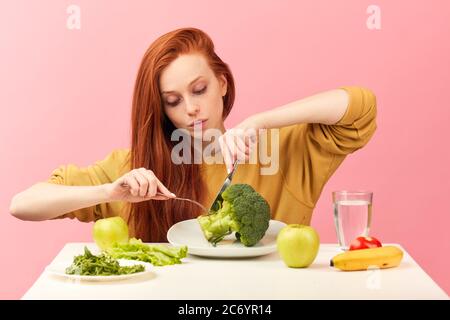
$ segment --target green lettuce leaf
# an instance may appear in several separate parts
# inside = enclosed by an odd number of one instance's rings
[[[140,239],[131,238],[128,243],[116,243],[110,248],[106,250],[107,254],[116,259],[124,259],[137,260],[151,263],[156,266],[161,266],[177,264],[182,264],[181,260],[187,256],[187,246],[175,247],[171,247],[164,245],[151,245],[143,243]]]

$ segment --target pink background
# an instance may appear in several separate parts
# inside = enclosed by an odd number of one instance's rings
[[[66,242],[91,241],[91,225],[68,220],[36,223],[17,221],[8,214],[10,199],[17,192],[40,180],[45,180],[57,165],[71,163],[84,166],[102,158],[114,148],[128,147],[130,102],[135,76],[143,53],[156,37],[177,27],[192,26],[205,30],[214,40],[219,54],[231,67],[236,79],[237,95],[235,107],[227,122],[227,128],[253,113],[278,106],[314,93],[344,85],[359,85],[369,87],[376,93],[378,101],[378,131],[365,148],[349,156],[327,185],[316,208],[312,224],[320,233],[322,242],[335,242],[330,193],[335,189],[370,189],[374,191],[374,215],[372,233],[383,241],[400,243],[445,291],[450,293],[450,244],[449,225],[450,157],[448,138],[450,75],[450,24],[448,17],[450,1],[349,1],[141,1],[10,1],[0,3],[0,139],[2,154],[0,161],[1,190],[0,195],[0,241],[1,247],[0,280],[0,298],[20,298]],[[381,6],[382,30],[368,30],[366,9],[371,3]],[[67,8],[71,3],[81,6],[81,30],[66,29]]]

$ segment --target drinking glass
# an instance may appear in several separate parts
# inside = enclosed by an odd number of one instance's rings
[[[332,192],[334,212],[334,219],[337,236],[340,248],[345,251],[349,249],[350,242],[360,236],[368,236],[370,228],[372,216],[372,206],[373,192],[367,191],[336,191]]]

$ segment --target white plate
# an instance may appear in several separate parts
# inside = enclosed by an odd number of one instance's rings
[[[153,265],[149,263],[144,262],[135,260],[118,259],[120,266],[130,266],[138,264],[144,265],[145,269],[144,271],[130,274],[117,275],[101,276],[77,275],[71,275],[65,273],[65,269],[71,265],[73,261],[61,262],[57,263],[53,263],[47,266],[45,270],[49,273],[58,276],[63,277],[70,280],[83,281],[112,281],[123,280],[142,276],[142,275],[151,273],[153,269]]]
[[[274,220],[270,220],[269,227],[264,237],[255,245],[251,247],[246,247],[236,239],[234,233],[224,238],[224,240],[218,243],[216,247],[207,241],[204,236],[197,219],[192,219],[178,222],[170,228],[167,234],[167,239],[172,245],[177,246],[188,245],[188,254],[211,257],[251,257],[264,255],[277,251],[276,238],[279,232],[286,224],[282,222]]]

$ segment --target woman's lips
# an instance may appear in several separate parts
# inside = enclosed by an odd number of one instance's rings
[[[199,127],[204,128],[207,121],[207,119],[203,119],[205,120],[197,120],[190,124],[189,126],[190,128],[194,128]]]

